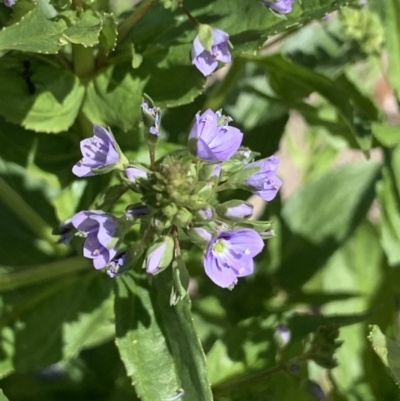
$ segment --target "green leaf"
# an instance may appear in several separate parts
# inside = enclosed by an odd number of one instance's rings
[[[9,55],[2,58],[2,62],[0,66],[0,85],[2,89],[2,95],[0,99],[0,113],[10,122],[19,124],[28,129],[41,132],[56,133],[67,130],[74,122],[79,110],[84,94],[84,88],[77,77],[67,70],[54,63],[35,58],[25,59],[20,56]]]
[[[114,50],[115,46],[116,46],[118,33],[117,28],[117,22],[115,16],[111,13],[109,14],[104,12],[103,17],[103,22],[101,30],[99,39],[101,44],[106,51],[110,51]]]
[[[382,145],[386,147],[393,147],[400,144],[400,127],[398,126],[381,123],[373,123],[372,126],[372,131],[373,135],[378,141]]]
[[[350,164],[329,172],[320,178],[305,185],[287,201],[283,209],[282,213],[292,231],[301,235],[313,243],[320,244],[326,241],[342,242],[354,228],[356,221],[367,212],[374,198],[374,186],[380,172],[380,165],[373,162],[358,162]],[[303,211],[312,210],[312,214]]]
[[[384,335],[378,326],[374,325],[375,326],[371,326],[371,330],[368,338],[371,341],[373,349],[386,367],[388,372],[399,387],[400,387],[400,344],[390,339]]]
[[[76,17],[76,21],[73,19],[73,25],[64,31],[62,38],[64,40],[76,44],[80,44],[86,47],[91,47],[99,43],[99,35],[102,28],[102,18],[95,12],[91,10],[86,10],[80,14]]]
[[[389,0],[384,3],[386,4],[385,11],[385,19],[384,23],[386,38],[386,42],[389,59],[389,77],[398,98],[400,97],[400,79],[399,75],[400,65],[400,3],[396,0]]]
[[[390,158],[383,169],[382,174],[382,179],[377,185],[377,191],[378,197],[381,207],[381,237],[380,242],[388,258],[389,265],[394,266],[400,264],[400,216],[399,212],[400,208],[400,197],[399,199],[400,181],[399,171],[400,163],[400,147],[399,145],[394,149]]]
[[[361,93],[352,82],[347,79],[345,75],[341,75],[334,80],[317,73],[303,66],[294,63],[279,55],[264,57],[248,57],[248,59],[256,62],[266,69],[268,73],[270,83],[275,92],[279,94],[283,99],[287,99],[289,103],[296,99],[300,100],[314,92],[318,92],[322,96],[334,106],[338,114],[339,120],[343,121],[349,131],[357,141],[361,149],[366,152],[370,149],[372,139],[370,129],[370,121],[378,119],[378,112],[376,107],[371,100]]]
[[[86,94],[83,106],[83,111],[89,119],[91,123],[119,127],[125,131],[133,128],[137,128],[141,118],[141,107],[143,89],[145,85],[146,81],[140,78],[134,70],[130,66],[129,62],[113,65],[99,73],[87,86]]]
[[[1,346],[4,357],[0,362],[0,376],[4,376],[15,370],[22,372],[46,367],[63,359],[77,355],[81,349],[109,340],[113,333],[113,314],[111,294],[111,281],[107,276],[89,270],[83,275],[76,275],[52,281],[50,286],[46,283],[2,294],[2,305],[7,304],[7,308],[2,310],[1,327],[1,335],[3,339]]]
[[[16,50],[28,52],[51,54],[57,52],[61,46],[60,39],[64,30],[66,29],[66,25],[63,19],[55,20],[51,20],[46,17],[41,8],[36,5],[32,10],[22,16],[17,22],[10,26],[3,28],[0,32],[0,51],[9,50]]]
[[[148,282],[149,278],[145,275],[132,272],[116,279],[116,301],[115,305],[117,344],[128,373],[132,380],[138,394],[143,401],[150,401],[171,398],[183,388],[186,398],[196,400],[213,400],[207,377],[205,358],[198,338],[194,328],[190,310],[190,299],[186,297],[174,306],[170,306],[169,301],[172,286],[171,269],[167,269],[154,278],[151,286]]]
[[[0,388],[0,401],[8,401],[8,399],[4,394],[2,390]]]

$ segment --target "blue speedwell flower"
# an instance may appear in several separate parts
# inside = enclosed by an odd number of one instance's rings
[[[218,114],[209,109],[200,115],[199,112],[189,134],[189,149],[194,155],[203,160],[209,162],[218,162],[225,161],[232,157],[240,147],[243,137],[242,132],[237,128],[226,125],[219,125],[218,120],[222,115]]]
[[[209,75],[218,67],[218,62],[227,63],[231,63],[231,55],[229,51],[229,34],[221,30],[213,28],[212,31],[213,42],[211,48],[211,52],[205,49],[197,35],[193,43],[191,54],[192,62],[201,73],[205,76]]]
[[[86,237],[84,245],[83,255],[87,258],[93,259],[93,264],[96,269],[101,269],[108,265],[116,255],[121,242],[120,240],[116,239],[119,227],[117,219],[112,215],[99,210],[92,210],[90,211],[81,211],[72,217],[72,225]]]
[[[271,1],[273,2],[262,0],[261,2],[266,6],[270,8],[276,12],[280,14],[286,14],[291,12],[292,10],[292,5],[294,1],[295,0],[283,0]]]
[[[6,5],[8,7],[12,7],[16,2],[16,0],[3,0],[5,6]]]
[[[87,177],[97,175],[94,169],[103,168],[109,168],[108,172],[120,161],[120,157],[115,139],[111,133],[106,129],[98,125],[94,125],[93,132],[94,130],[94,136],[81,141],[80,146],[83,157],[80,161],[73,166],[72,172],[79,177]]]
[[[224,288],[232,288],[237,282],[237,278],[249,275],[253,273],[254,265],[253,258],[260,253],[264,246],[263,240],[255,230],[249,229],[237,229],[229,231],[222,231],[211,241],[206,252],[204,263],[205,272],[214,283]]]

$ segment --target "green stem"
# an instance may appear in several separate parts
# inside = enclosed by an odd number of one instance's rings
[[[120,26],[118,30],[118,36],[117,43],[122,42],[125,37],[129,32],[144,15],[160,0],[143,0],[139,5],[128,17]]]
[[[92,48],[87,48],[82,45],[78,44],[72,44],[72,51],[73,65],[75,73],[78,77],[83,78],[87,77],[91,75],[95,69],[95,60],[93,50]]]
[[[50,244],[55,252],[55,253],[59,253],[61,247],[55,243],[55,238],[52,234],[52,229],[48,224],[14,189],[7,184],[7,182],[0,177],[0,200],[10,208],[37,236]]]
[[[183,2],[179,0],[177,0],[178,5],[179,5],[188,17],[189,19],[195,26],[197,28],[199,27],[200,23],[196,18],[192,16],[188,9],[184,6]]]
[[[265,380],[276,374],[287,371],[287,366],[283,365],[277,365],[272,368],[266,370],[247,377],[241,378],[236,379],[231,381],[225,382],[213,387],[213,394],[220,393],[230,393],[241,388],[249,386]]]
[[[210,108],[214,110],[220,109],[223,105],[227,97],[235,85],[236,85],[240,75],[246,62],[244,59],[239,58],[235,58],[232,63],[227,73],[224,78],[217,86],[212,92],[208,99],[204,105],[203,110]]]
[[[150,164],[150,168],[153,172],[154,171],[156,170],[155,157],[155,146],[153,144],[149,144],[149,148]]]
[[[0,292],[14,290],[18,288],[27,286],[41,282],[57,278],[61,276],[82,270],[90,267],[89,260],[80,256],[78,257],[69,258],[29,268],[25,270],[0,275]]]

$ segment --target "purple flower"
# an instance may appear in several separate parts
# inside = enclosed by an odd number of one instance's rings
[[[83,157],[79,162],[75,164],[72,170],[74,174],[80,177],[86,177],[95,175],[100,173],[104,173],[112,170],[115,165],[119,162],[120,158],[117,145],[113,136],[107,129],[98,125],[93,126],[94,135],[92,138],[88,138],[81,141],[80,146]],[[106,171],[97,172],[93,169],[103,169],[106,168]]]
[[[139,218],[146,215],[151,211],[150,207],[144,204],[138,203],[130,205],[125,208],[125,217],[128,219],[134,219]]]
[[[212,40],[211,52],[205,49],[200,40],[199,35],[197,35],[193,43],[191,54],[192,62],[201,73],[205,76],[209,75],[218,67],[218,62],[227,63],[231,63],[231,56],[229,50],[229,34],[219,29],[211,29],[213,42]]]
[[[234,206],[228,207],[225,214],[226,217],[243,218],[251,216],[253,212],[253,208],[252,206],[248,204],[243,202],[242,204]]]
[[[271,157],[264,159],[259,160],[255,162],[247,164],[244,169],[245,170],[249,168],[259,167],[259,171],[253,174],[245,180],[247,184],[253,192],[254,194],[258,195],[266,201],[271,201],[276,195],[278,191],[282,184],[282,181],[276,176],[276,172],[278,168],[279,163],[279,159],[275,156],[271,156]]]
[[[69,245],[74,236],[76,232],[76,231],[72,223],[72,219],[70,218],[60,223],[60,225],[53,230],[53,234],[56,235],[61,235],[61,236],[58,242],[67,245]]]
[[[225,125],[218,125],[218,119],[222,116],[218,113],[214,113],[210,108],[201,115],[198,113],[196,116],[196,120],[193,125],[189,137],[189,150],[196,156],[205,161],[210,162],[226,161],[238,150],[243,139],[243,135],[239,129]]]
[[[282,14],[286,14],[291,12],[292,10],[292,4],[295,0],[279,0],[271,2],[263,0],[261,2],[266,6],[270,8],[276,12]]]
[[[135,183],[136,183],[139,178],[142,178],[147,179],[147,172],[139,168],[132,166],[131,166],[125,169],[125,175],[127,179]]]
[[[120,242],[116,237],[118,234],[118,221],[113,215],[100,211],[93,210],[91,211],[82,211],[76,214],[72,219],[73,226],[85,236],[84,248],[83,255],[88,258],[93,259],[93,264],[96,269],[100,269],[108,265],[115,256],[117,252]]]
[[[4,5],[6,5],[8,7],[12,7],[16,2],[16,0],[4,0]]]
[[[253,258],[260,253],[264,245],[263,240],[257,232],[251,229],[236,229],[236,230],[220,232],[210,243],[205,256],[204,265],[206,273],[213,282],[219,286],[225,288],[231,288],[236,284],[237,278],[252,274],[254,266]]]

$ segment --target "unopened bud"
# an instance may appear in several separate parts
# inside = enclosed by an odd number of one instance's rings
[[[169,204],[163,207],[162,210],[163,213],[165,217],[171,218],[177,214],[178,210],[178,209],[177,205],[173,203],[169,203]]]
[[[213,234],[209,228],[205,227],[197,226],[199,227],[193,227],[189,230],[187,232],[189,238],[191,242],[197,245],[202,248],[206,247],[209,243],[211,240],[213,236]]]
[[[137,183],[139,179],[147,179],[148,177],[148,171],[142,167],[140,166],[131,165],[125,169],[125,175],[126,179],[133,183]]]
[[[169,235],[161,238],[152,244],[148,249],[146,256],[146,269],[147,273],[153,274],[157,274],[169,266],[173,259],[174,243],[173,239]]]
[[[223,203],[217,206],[215,210],[220,217],[226,218],[232,221],[236,221],[241,220],[247,218],[251,216],[253,212],[253,205],[247,202],[239,200],[232,200]]]
[[[190,224],[193,219],[193,215],[192,214],[188,209],[184,208],[180,208],[176,214],[173,219],[173,223],[175,224],[179,227],[185,228],[186,227]]]
[[[206,164],[200,168],[198,175],[199,180],[201,181],[205,181],[207,182],[211,180],[217,182],[218,182],[219,178],[220,178],[221,172],[222,169],[220,164]]]
[[[139,218],[145,216],[150,213],[151,210],[150,207],[144,204],[140,203],[136,203],[136,204],[129,205],[125,210],[125,216],[127,219],[134,220]]]

